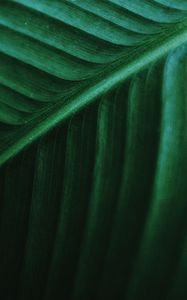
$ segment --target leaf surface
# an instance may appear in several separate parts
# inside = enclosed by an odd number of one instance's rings
[[[166,5],[157,1],[98,1],[52,1],[17,0],[13,1],[1,1],[0,6],[0,59],[1,63],[0,72],[0,86],[1,94],[0,105],[1,109],[0,118],[1,125],[0,156],[0,163],[4,162],[51,128],[92,102],[98,97],[117,86],[126,79],[181,44],[187,40],[187,26],[185,4],[179,6],[171,1]]]
[[[0,297],[4,300],[46,299],[88,300],[103,299],[145,300],[186,299],[187,295],[185,280],[186,274],[186,222],[187,136],[187,97],[186,93],[187,37],[187,2],[171,0],[107,0],[71,0],[67,1],[57,0],[8,0],[0,2],[0,163],[0,283]]]

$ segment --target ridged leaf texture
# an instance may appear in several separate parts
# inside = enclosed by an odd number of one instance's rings
[[[187,163],[187,0],[43,0],[0,0],[0,209],[0,299],[5,300],[53,299],[78,300],[147,300],[182,300],[187,298],[186,278],[187,274],[187,238]]]

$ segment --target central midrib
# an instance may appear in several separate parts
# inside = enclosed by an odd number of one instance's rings
[[[103,94],[119,85],[121,83],[134,74],[140,71],[147,66],[181,45],[187,42],[187,18],[184,21],[177,24],[173,27],[171,32],[166,31],[160,34],[158,40],[154,39],[150,44],[146,44],[139,48],[139,51],[143,49],[145,50],[133,60],[127,63],[126,61],[121,61],[121,65],[115,68],[108,74],[98,82],[91,86],[85,89],[78,95],[71,99],[65,104],[59,103],[59,102],[52,106],[51,113],[46,119],[39,123],[25,135],[12,145],[0,155],[0,165],[1,165],[24,148],[26,146],[30,144],[39,137],[61,122],[69,118],[74,113],[78,112],[86,106],[90,104]],[[150,46],[148,51],[145,46]],[[154,47],[156,43],[158,46]]]

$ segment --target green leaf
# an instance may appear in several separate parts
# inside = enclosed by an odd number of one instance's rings
[[[3,163],[33,141],[56,125],[84,107],[109,90],[115,87],[129,77],[178,46],[184,43],[187,39],[187,23],[185,5],[170,4],[170,0],[167,5],[158,3],[160,1],[147,1],[143,0],[129,1],[88,1],[52,1],[16,0],[14,1],[0,1],[0,36],[1,40],[0,51],[0,89],[1,93],[0,108],[1,133],[0,146],[0,163]]]
[[[42,299],[93,300],[97,299],[154,300],[186,299],[186,237],[187,221],[186,217],[187,173],[187,118],[186,72],[187,56],[187,1],[167,0],[99,0],[67,0],[7,0],[0,2],[0,163],[0,293],[1,299],[9,300]]]

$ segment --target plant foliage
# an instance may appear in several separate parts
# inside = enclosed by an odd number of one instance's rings
[[[186,87],[187,73],[187,0],[181,0],[25,0],[0,0],[0,7],[0,207],[0,296],[2,300],[56,299],[77,300],[113,299],[134,300],[182,300],[187,298],[186,277],[187,263],[186,256],[187,202],[187,91]]]

